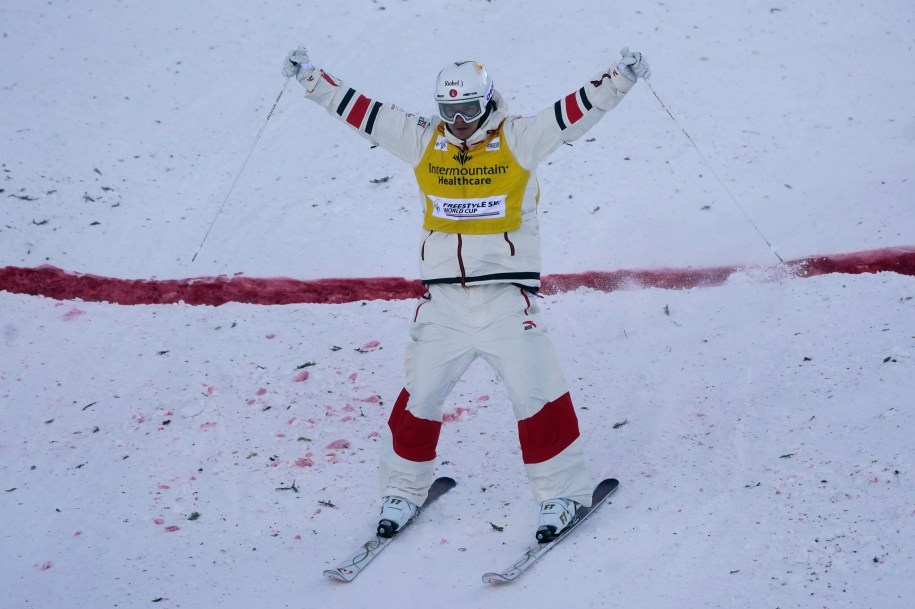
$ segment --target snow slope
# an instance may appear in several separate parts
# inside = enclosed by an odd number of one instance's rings
[[[119,305],[0,292],[0,581],[6,607],[370,607],[421,606],[503,608],[526,606],[900,608],[915,594],[915,497],[912,448],[915,339],[915,279],[893,272],[798,277],[781,270],[767,240],[785,260],[915,245],[915,65],[912,3],[900,0],[864,5],[839,1],[612,4],[589,0],[559,6],[540,0],[270,2],[9,2],[0,6],[1,50],[0,87],[3,180],[0,184],[0,267],[55,267],[109,278],[164,280],[217,275],[290,278],[415,277],[418,213],[409,168],[345,131],[278,74],[285,51],[305,41],[316,63],[385,101],[429,113],[432,77],[445,62],[472,56],[486,62],[514,111],[534,113],[609,64],[624,44],[643,51],[654,66],[653,88],[676,122],[643,83],[584,140],[558,151],[542,171],[545,272],[556,274],[655,268],[739,268],[718,285],[675,290],[631,284],[608,292],[583,288],[547,295],[542,302],[579,411],[593,475],[623,481],[613,502],[511,587],[486,587],[478,576],[510,562],[531,538],[535,520],[506,394],[490,369],[475,363],[449,399],[438,470],[460,483],[352,585],[334,584],[320,576],[370,533],[377,508],[376,455],[388,409],[401,385],[402,350],[413,305],[409,300],[366,300],[337,304]]]

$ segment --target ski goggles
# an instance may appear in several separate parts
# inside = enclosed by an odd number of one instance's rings
[[[483,115],[485,109],[481,99],[477,99],[457,102],[439,103],[439,110],[441,118],[448,124],[454,124],[457,116],[461,116],[464,121],[468,123],[475,121]]]

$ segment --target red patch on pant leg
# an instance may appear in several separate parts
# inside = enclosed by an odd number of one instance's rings
[[[526,419],[518,421],[518,430],[524,464],[542,463],[558,455],[579,437],[579,426],[570,395],[566,393],[555,400],[544,405],[538,413]]]
[[[388,425],[392,432],[394,453],[407,460],[417,462],[431,461],[436,458],[436,450],[442,424],[441,422],[418,418],[407,410],[410,395],[408,391],[403,389],[396,401],[389,418]]]

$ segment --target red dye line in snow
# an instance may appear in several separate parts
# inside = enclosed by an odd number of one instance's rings
[[[287,278],[211,277],[164,280],[121,279],[68,272],[52,266],[43,266],[35,268],[0,267],[0,290],[61,300],[77,299],[126,305],[185,303],[216,306],[232,302],[267,305],[304,303],[337,304],[367,300],[397,300],[420,297],[425,289],[419,281],[395,277],[300,280]],[[542,291],[547,294],[570,291],[582,287],[603,291],[649,287],[676,289],[722,285],[733,273],[758,271],[776,276],[809,277],[832,273],[859,274],[885,271],[915,276],[915,246],[901,246],[841,254],[817,256],[792,261],[773,267],[726,266],[702,268],[600,271],[544,276]]]

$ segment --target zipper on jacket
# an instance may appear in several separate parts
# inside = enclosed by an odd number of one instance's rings
[[[457,258],[460,269],[460,276],[461,282],[462,287],[466,287],[466,273],[462,257],[462,236],[459,232],[457,235]]]
[[[512,241],[509,238],[507,230],[504,234],[504,238],[505,240],[508,244],[510,248],[510,256],[514,257],[515,253],[515,247]]]
[[[424,256],[425,244],[429,237],[432,235],[433,231],[429,231],[429,233],[423,240],[421,247],[421,261],[424,261],[425,257]]]

